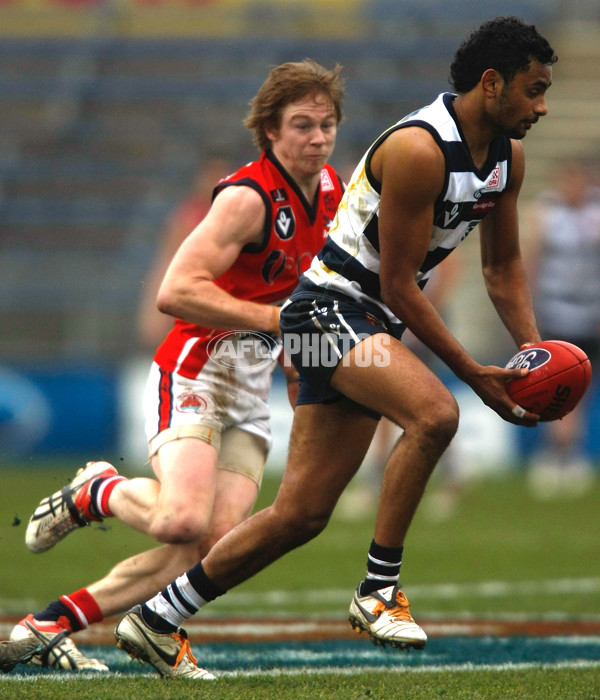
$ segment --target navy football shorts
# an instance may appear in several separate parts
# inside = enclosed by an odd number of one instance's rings
[[[388,322],[384,320],[382,311],[376,307],[367,307],[343,295],[332,295],[319,289],[312,297],[305,287],[293,296],[281,309],[280,324],[285,353],[299,372],[299,386],[298,405],[317,403],[330,403],[341,398],[341,394],[330,386],[330,379],[335,369],[351,349],[367,337],[382,333],[399,337],[398,333],[390,331]],[[387,348],[386,339],[382,337],[380,351],[374,352],[372,357],[361,358],[359,349],[355,354],[356,362],[385,363]]]

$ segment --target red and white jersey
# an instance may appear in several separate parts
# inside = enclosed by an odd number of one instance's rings
[[[314,202],[309,203],[297,185],[271,151],[265,151],[258,161],[253,161],[218,183],[214,192],[213,199],[225,188],[231,186],[248,186],[258,192],[263,200],[266,212],[263,241],[245,246],[233,266],[216,280],[217,285],[237,298],[268,304],[282,303],[297,286],[300,274],[308,268],[313,257],[323,245],[343,193],[342,181],[333,168],[326,164],[322,171],[320,186]],[[200,326],[177,319],[173,328],[156,352],[155,361],[162,369],[193,379],[198,377],[208,358],[208,344],[220,331]]]

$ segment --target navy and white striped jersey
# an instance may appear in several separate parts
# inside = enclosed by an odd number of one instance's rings
[[[340,293],[359,301],[380,307],[397,332],[402,330],[402,323],[381,300],[379,272],[380,266],[378,220],[381,185],[374,177],[370,168],[371,157],[379,145],[395,130],[407,127],[422,127],[432,135],[444,155],[446,167],[444,186],[435,203],[430,242],[427,254],[416,276],[417,283],[423,288],[435,267],[457,246],[494,206],[496,199],[506,187],[509,180],[511,161],[511,146],[509,137],[499,136],[490,143],[487,162],[481,169],[476,167],[461,131],[453,106],[456,95],[443,92],[433,103],[410,114],[384,132],[370,147],[355,170],[330,228],[328,239],[304,275],[304,281],[335,293]]]

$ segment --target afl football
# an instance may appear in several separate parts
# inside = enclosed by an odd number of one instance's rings
[[[506,366],[507,369],[528,368],[530,372],[524,377],[507,381],[507,391],[511,398],[520,406],[530,412],[540,414],[540,421],[551,421],[560,419],[575,408],[587,389],[591,378],[591,364],[587,356],[578,346],[565,341],[550,340],[537,343],[522,350],[512,357]]]

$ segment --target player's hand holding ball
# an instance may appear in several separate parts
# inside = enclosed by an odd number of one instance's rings
[[[540,421],[553,421],[561,418],[574,409],[585,393],[591,378],[591,364],[587,356],[579,347],[565,341],[550,340],[539,342],[526,346],[509,360],[505,369],[528,368],[529,372],[525,376],[509,380],[507,384],[507,392],[517,405],[513,412],[518,417],[522,417],[526,411],[540,415]],[[519,408],[523,409],[523,415],[519,415]]]

